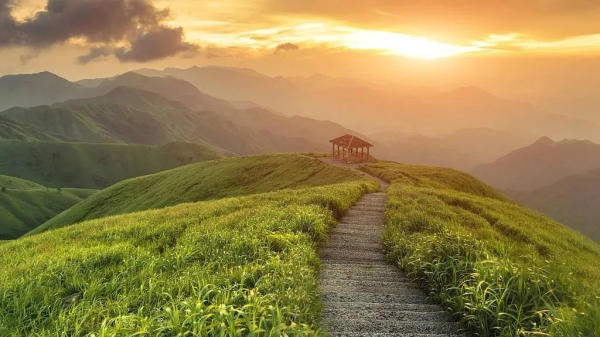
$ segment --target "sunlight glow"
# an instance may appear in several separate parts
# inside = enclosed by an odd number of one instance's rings
[[[479,51],[481,49],[476,46],[460,46],[442,43],[425,38],[389,32],[361,30],[351,32],[342,38],[342,44],[351,49],[376,50],[385,52],[414,58],[429,59],[429,60],[453,56],[455,55]]]

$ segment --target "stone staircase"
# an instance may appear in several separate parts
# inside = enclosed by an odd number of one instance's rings
[[[458,331],[458,326],[441,307],[432,303],[425,294],[404,275],[397,267],[387,264],[382,248],[381,238],[384,226],[384,216],[387,184],[383,183],[381,192],[365,195],[359,203],[351,209],[331,234],[330,241],[324,246],[321,257],[324,267],[321,276],[321,292],[324,303],[323,322],[332,336],[381,337],[395,336],[404,337],[421,337],[464,336]]]

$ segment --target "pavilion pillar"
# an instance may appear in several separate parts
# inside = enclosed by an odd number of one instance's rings
[[[332,143],[332,156],[335,157],[335,145],[336,144]]]
[[[370,147],[367,147],[367,161],[370,161]]]

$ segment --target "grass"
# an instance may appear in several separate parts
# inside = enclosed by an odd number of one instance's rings
[[[275,192],[178,205],[173,207],[93,220],[0,245],[0,336],[242,336],[321,335],[319,320],[321,307],[318,291],[318,246],[327,236],[328,230],[364,193],[377,190],[377,182],[368,178],[354,179],[351,173],[345,183],[336,170],[316,180],[327,186],[283,190]],[[283,175],[273,174],[273,180],[283,180],[282,185],[272,184],[272,188],[283,187],[288,179]],[[244,181],[237,181],[237,191],[243,193]]]
[[[292,188],[297,189],[332,184],[354,180],[363,180],[363,175],[342,168],[331,166],[305,156],[289,154],[273,154],[226,159],[190,165],[168,171],[124,181],[101,192],[52,219],[34,230],[31,234],[39,233],[49,229],[58,228],[87,220],[114,215],[167,207],[185,203],[268,192]]]
[[[386,215],[387,223],[384,239],[386,249],[391,259],[395,261],[430,294],[451,311],[464,327],[482,336],[522,336],[537,335],[560,336],[600,336],[600,299],[597,291],[600,287],[600,246],[584,236],[535,212],[519,206],[470,176],[450,169],[410,166],[392,163],[378,163],[364,166],[363,170],[390,182]]]
[[[25,234],[60,213],[68,209],[96,192],[96,190],[72,189],[63,189],[59,191],[56,189],[48,189],[45,187],[26,180],[5,176],[0,176],[0,188],[4,188],[0,193],[0,240],[10,240],[15,239]]]
[[[7,189],[28,190],[45,189],[46,187],[39,184],[34,183],[30,181],[18,178],[7,176],[0,175],[0,187],[3,187]]]
[[[0,141],[0,174],[21,178],[52,188],[64,187],[95,189],[102,189],[126,179],[158,172],[197,162],[216,159],[225,157],[221,152],[209,146],[205,145],[183,142],[177,142],[159,146],[111,144],[67,143],[51,142],[34,142],[12,141]]]

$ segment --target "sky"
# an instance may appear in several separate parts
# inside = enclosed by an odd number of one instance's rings
[[[174,0],[0,0],[0,74],[30,73],[48,70],[72,80],[95,77],[104,77],[143,67],[157,68],[214,65],[250,67],[270,75],[309,75],[315,73],[387,81],[409,79],[414,82],[454,82],[485,81],[509,82],[525,74],[538,75],[538,85],[543,85],[545,77],[569,76],[591,65],[595,69],[600,52],[600,0],[429,0],[425,1],[403,0],[220,0],[216,1]]]

